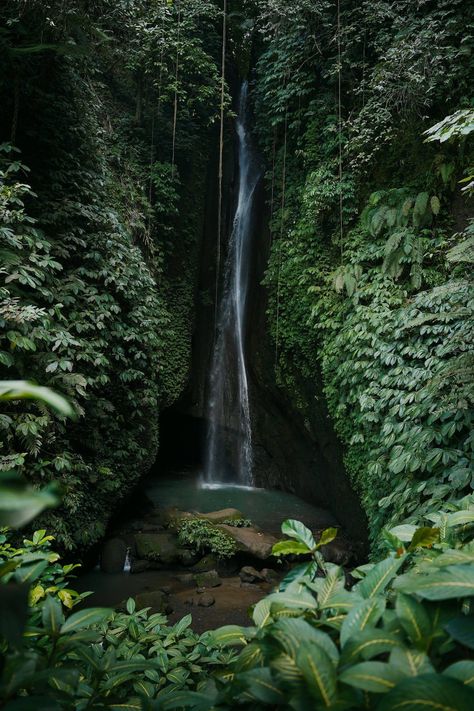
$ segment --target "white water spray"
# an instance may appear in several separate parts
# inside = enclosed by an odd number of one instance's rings
[[[229,478],[229,469],[233,483],[250,486],[253,482],[252,469],[252,438],[248,383],[245,354],[246,308],[249,278],[252,209],[255,189],[259,179],[246,126],[248,84],[244,81],[240,94],[239,113],[236,123],[239,149],[238,154],[239,188],[237,204],[225,267],[222,299],[219,306],[216,337],[212,359],[208,413],[209,425],[205,477],[207,483],[215,483]]]

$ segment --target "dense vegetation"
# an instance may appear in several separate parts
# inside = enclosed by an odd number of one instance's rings
[[[63,508],[47,519],[63,547],[89,546],[103,535],[110,512],[152,464],[158,447],[158,410],[176,399],[184,386],[189,366],[191,326],[197,262],[196,251],[203,218],[209,127],[218,111],[220,89],[217,63],[219,44],[214,31],[217,9],[211,2],[187,1],[185,13],[171,3],[5,2],[0,9],[0,95],[2,100],[0,186],[2,287],[0,363],[5,378],[32,377],[69,395],[82,417],[66,433],[63,422],[36,407],[9,410],[2,417],[2,468],[21,467],[37,485],[53,478],[64,486]]]
[[[273,0],[259,4],[265,44],[258,64],[255,95],[257,130],[267,158],[273,244],[266,280],[270,295],[269,319],[276,344],[279,382],[306,416],[312,416],[304,385],[322,373],[329,409],[345,450],[345,464],[367,512],[373,544],[384,524],[426,513],[472,488],[473,459],[472,418],[473,393],[472,206],[469,177],[473,162],[473,144],[467,136],[473,128],[472,96],[473,36],[465,31],[472,8],[463,2],[342,3],[299,1],[290,4]],[[428,144],[423,133],[451,112],[442,136],[434,132]]]
[[[7,711],[73,709],[346,709],[470,711],[474,706],[474,527],[473,346],[474,142],[472,5],[462,0],[362,0],[267,0],[221,3],[211,0],[5,0],[0,7],[0,329],[0,527],[0,701]],[[218,117],[229,109],[230,82],[221,84],[222,7],[228,9],[227,77],[250,71],[256,138],[265,163],[271,247],[265,279],[277,385],[309,424],[320,381],[343,449],[346,469],[367,513],[372,561],[349,572],[324,560],[319,549],[337,534],[328,528],[318,540],[298,521],[285,521],[273,555],[303,556],[276,590],[252,609],[252,625],[194,634],[190,615],[171,627],[164,616],[137,609],[133,598],[120,610],[85,607],[72,582],[75,564],[62,562],[56,548],[80,553],[103,536],[111,514],[153,462],[159,445],[158,412],[180,396],[188,378],[201,237],[209,192],[206,172],[217,167]],[[189,520],[179,530],[181,544],[226,558],[235,555],[234,541],[202,520]],[[17,530],[32,522],[37,530],[23,535]]]

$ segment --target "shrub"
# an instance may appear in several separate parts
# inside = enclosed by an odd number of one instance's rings
[[[236,554],[237,548],[235,541],[227,534],[208,521],[203,519],[190,519],[182,521],[179,528],[178,535],[179,541],[181,545],[189,546],[200,552],[212,552],[220,558],[229,558]]]

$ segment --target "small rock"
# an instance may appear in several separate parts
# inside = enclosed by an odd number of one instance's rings
[[[197,574],[193,576],[196,584],[199,588],[202,587],[207,588],[221,586],[222,582],[216,570],[213,570]]]
[[[326,562],[330,562],[335,564],[344,566],[348,564],[353,556],[352,552],[349,548],[342,540],[340,541],[335,540],[328,544],[321,546],[321,552]]]
[[[250,589],[255,589],[256,585],[258,584],[257,581],[253,583],[249,582],[242,582],[240,583],[240,587]]]
[[[164,585],[159,588],[161,592],[163,592],[166,596],[170,595],[170,594],[172,590],[171,586],[167,585]]]
[[[123,571],[127,552],[127,547],[124,541],[119,538],[112,538],[105,542],[101,552],[100,561],[100,567],[103,572],[108,573],[119,573]]]
[[[253,583],[256,581],[260,581],[265,580],[261,573],[251,566],[245,566],[240,570],[239,576],[242,582],[247,583]]]
[[[206,589],[205,587],[198,587],[196,591],[199,594],[205,593]]]
[[[203,593],[198,599],[198,603],[197,601],[198,606],[206,607],[210,607],[211,606],[215,603],[215,599],[212,595],[208,593]]]

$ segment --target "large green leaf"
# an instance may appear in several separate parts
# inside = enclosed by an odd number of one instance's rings
[[[305,641],[301,643],[297,656],[297,664],[302,673],[311,694],[326,707],[330,707],[336,696],[337,689],[336,678],[336,671],[335,667],[327,653],[317,643]]]
[[[276,683],[269,668],[264,667],[242,673],[239,677],[239,681],[246,685],[246,698],[256,699],[266,704],[274,704],[281,705],[285,703],[285,696],[283,692]]]
[[[311,642],[320,646],[327,654],[333,663],[337,665],[339,657],[339,653],[336,646],[329,635],[314,627],[306,621],[300,618],[284,618],[277,621],[269,630],[272,639],[277,641],[284,651],[292,658],[296,659],[300,644],[304,641]]]
[[[66,398],[46,387],[39,386],[29,381],[0,381],[0,400],[33,399],[43,401],[60,414],[70,417],[75,417],[75,411]]]
[[[236,625],[228,625],[209,632],[205,637],[205,641],[209,640],[211,644],[220,645],[234,645],[238,644],[241,645],[246,643],[246,642],[253,634],[251,629]]]
[[[471,649],[474,649],[474,615],[467,616],[465,615],[456,618],[450,621],[445,628],[452,638],[461,644]]]
[[[0,527],[6,526],[14,528],[19,528],[27,524],[44,510],[58,505],[59,499],[56,493],[56,487],[52,485],[41,490],[35,490],[23,484],[19,481],[15,481],[8,485],[8,483],[0,485]]]
[[[474,689],[474,661],[468,660],[463,660],[453,664],[444,670],[443,674],[447,675],[460,681],[466,685]]]
[[[341,657],[341,665],[349,664],[353,664],[359,656],[363,659],[367,660],[384,653],[391,652],[394,648],[402,646],[403,643],[398,635],[386,631],[382,629],[375,629],[371,627],[353,635],[345,645]]]
[[[361,602],[352,609],[345,618],[341,628],[340,638],[341,642],[341,646],[344,646],[352,635],[360,632],[369,627],[375,627],[377,623],[380,619],[385,609],[385,600],[381,598],[371,598]]]
[[[42,620],[45,630],[53,635],[59,635],[61,627],[64,622],[64,615],[62,611],[61,603],[55,598],[49,595],[47,595],[42,607]]]
[[[311,551],[305,543],[298,541],[284,540],[286,541],[280,541],[275,544],[272,549],[272,555],[276,556],[285,555],[307,555]]]
[[[410,639],[416,646],[425,647],[431,630],[431,624],[429,616],[423,605],[412,596],[410,596],[399,592],[396,599],[396,603],[395,607],[397,616]]]
[[[406,559],[405,555],[398,558],[387,558],[378,563],[356,587],[356,591],[364,598],[371,598],[383,592],[395,575]]]
[[[70,615],[61,627],[61,634],[75,632],[99,623],[103,621],[112,614],[113,610],[105,608],[88,608]]]
[[[395,581],[394,586],[396,589],[408,593],[414,593],[428,600],[443,600],[474,596],[474,566],[462,565],[453,565],[441,569],[435,572],[425,575],[413,574],[413,573],[402,576]]]
[[[474,692],[460,682],[444,675],[429,674],[403,680],[391,691],[386,695],[377,707],[377,711],[471,711],[474,707]]]
[[[316,546],[316,542],[312,533],[304,524],[299,521],[291,519],[287,519],[282,523],[281,530],[283,534],[295,539],[300,542],[305,544],[310,549],[314,549]]]
[[[359,663],[344,670],[339,674],[339,680],[344,683],[368,692],[377,693],[386,693],[395,687],[404,676],[397,668],[386,663],[377,661],[368,661]]]
[[[406,676],[416,676],[433,672],[435,672],[429,658],[425,653],[418,650],[403,648],[400,647],[393,650],[390,655],[390,664],[398,669]]]

